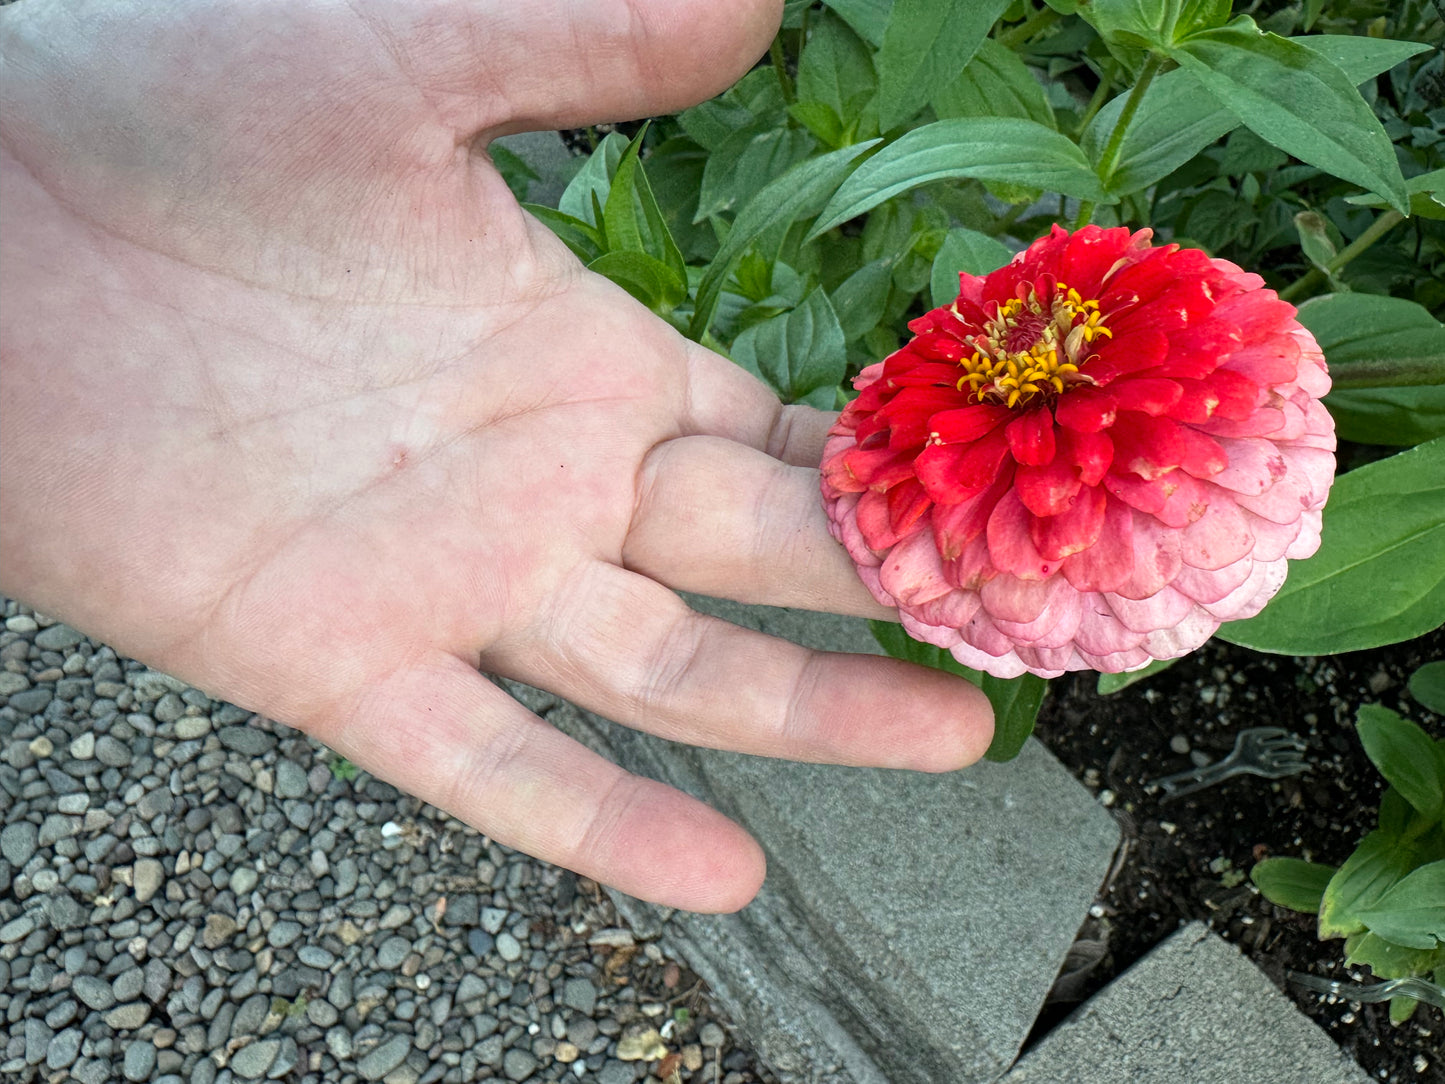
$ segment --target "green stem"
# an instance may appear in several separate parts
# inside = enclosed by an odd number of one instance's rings
[[[780,32],[772,41],[769,51],[772,66],[778,80],[785,103],[792,106],[796,100],[796,93],[791,79],[788,74]]]
[[[1045,6],[1025,19],[1022,23],[999,35],[996,39],[998,43],[1014,51],[1035,37],[1042,30],[1049,29],[1063,17],[1049,6]]]
[[[1152,51],[1146,60],[1137,82],[1133,86],[1125,103],[1096,169],[1104,188],[1107,189],[1122,149],[1123,142],[1133,118],[1154,78],[1161,70],[1164,58]]]
[[[1007,233],[1009,229],[1022,215],[1029,208],[1029,204],[1020,203],[1014,205],[997,221],[989,232],[992,236],[998,236]]]
[[[1111,70],[1101,73],[1099,83],[1077,127],[1076,136],[1081,136],[1092,121],[1107,99],[1108,92],[1112,89],[1113,79]]]
[[[1291,301],[1312,289],[1342,269],[1355,258],[1363,253],[1405,218],[1398,211],[1390,210],[1381,215],[1354,241],[1326,263],[1324,269],[1314,268],[1281,291],[1278,296],[1283,300]]]

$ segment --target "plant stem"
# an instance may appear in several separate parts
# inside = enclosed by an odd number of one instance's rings
[[[1062,15],[1046,5],[1026,18],[1022,23],[999,35],[996,39],[998,43],[1011,50],[1015,50],[1032,39],[1042,30],[1049,28],[1062,18]]]
[[[1022,215],[1029,208],[1028,204],[1019,203],[1012,206],[1003,216],[998,219],[993,228],[989,231],[991,235],[996,236],[1007,233],[1009,229]]]
[[[1076,137],[1082,135],[1102,107],[1113,84],[1112,70],[1100,73],[1100,81],[1077,127]]]
[[[770,46],[769,51],[772,66],[778,80],[785,103],[792,106],[796,100],[796,93],[791,79],[788,74],[780,32],[774,38]]]
[[[1397,211],[1389,210],[1376,219],[1358,238],[1328,261],[1323,270],[1314,268],[1280,292],[1279,296],[1282,300],[1291,301],[1317,286],[1329,276],[1333,276],[1350,262],[1369,248],[1405,218]]]
[[[1107,189],[1121,152],[1124,139],[1132,120],[1153,80],[1162,68],[1163,58],[1158,54],[1151,52],[1146,60],[1137,82],[1133,86],[1125,103],[1096,169],[1103,185]]]

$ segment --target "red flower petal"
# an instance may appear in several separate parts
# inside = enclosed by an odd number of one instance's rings
[[[1014,483],[1020,499],[1030,512],[1037,516],[1056,516],[1068,509],[1082,485],[1077,467],[1063,457],[1056,457],[1052,463],[1040,466],[1025,465],[1016,468]]]
[[[1007,424],[1005,431],[1011,453],[1017,463],[1027,466],[1042,466],[1052,462],[1055,454],[1054,420],[1051,412],[1046,409],[1036,409],[1019,414]]]
[[[1183,393],[1178,383],[1168,379],[1130,378],[1116,381],[1109,389],[1116,401],[1118,410],[1140,412],[1155,416],[1164,415],[1181,399]]]
[[[1063,574],[1076,590],[1087,592],[1114,591],[1125,582],[1133,570],[1135,555],[1133,541],[1134,511],[1121,501],[1108,498],[1101,530],[1093,545],[1068,557],[1062,565]]]
[[[1046,559],[1039,553],[1032,540],[1030,529],[1033,518],[1012,490],[1002,496],[990,516],[986,531],[990,557],[995,567],[1023,579],[1031,580],[1044,579],[1057,571],[1059,562]]]
[[[1059,437],[1061,449],[1058,457],[1079,468],[1081,482],[1086,485],[1096,485],[1100,483],[1112,465],[1114,454],[1114,443],[1106,432],[1091,433],[1060,430]]]
[[[995,429],[976,442],[964,445],[930,445],[919,454],[914,462],[917,477],[933,500],[943,503],[956,503],[976,494],[994,482],[1008,450],[1008,442],[1002,431]]]
[[[1117,402],[1111,393],[1086,386],[1082,386],[1061,397],[1055,409],[1055,418],[1060,425],[1078,432],[1090,433],[1097,432],[1115,424]]]
[[[1107,495],[1102,488],[1082,488],[1068,508],[1059,515],[1035,519],[1031,525],[1031,537],[1040,555],[1051,561],[1061,561],[1094,545],[1098,539],[1104,523]]]

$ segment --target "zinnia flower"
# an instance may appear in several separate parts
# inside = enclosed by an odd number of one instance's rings
[[[822,488],[833,534],[846,547],[875,598],[896,609],[911,636],[947,649],[963,664],[1006,678],[1030,671],[1048,678],[1076,668],[1118,672],[1186,654],[1209,639],[1220,623],[1254,615],[1283,585],[1287,558],[1306,558],[1318,547],[1321,513],[1334,474],[1334,425],[1319,399],[1330,389],[1323,355],[1296,313],[1256,276],[1197,250],[1150,246],[1151,231],[1090,227],[1071,234],[1058,227],[991,275],[962,275],[959,298],[911,323],[916,338],[884,361],[865,368],[855,382],[860,392],[832,430],[822,458]]]

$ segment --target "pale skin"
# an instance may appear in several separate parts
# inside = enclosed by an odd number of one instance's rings
[[[693,613],[672,590],[884,618],[825,527],[815,467],[831,415],[779,402],[740,368],[687,340],[576,260],[514,201],[484,152],[494,135],[671,112],[725,89],[768,47],[780,4],[646,1],[90,4],[26,0],[0,12],[0,236],[0,589],[204,690],[308,731],[340,754],[513,846],[649,900],[700,911],[736,910],[756,893],[765,871],[762,850],[739,826],[677,790],[628,774],[536,718],[483,675],[496,673],[544,688],[620,722],[683,742],[806,761],[947,772],[977,760],[992,735],[988,704],[967,682],[889,659],[817,653]]]

